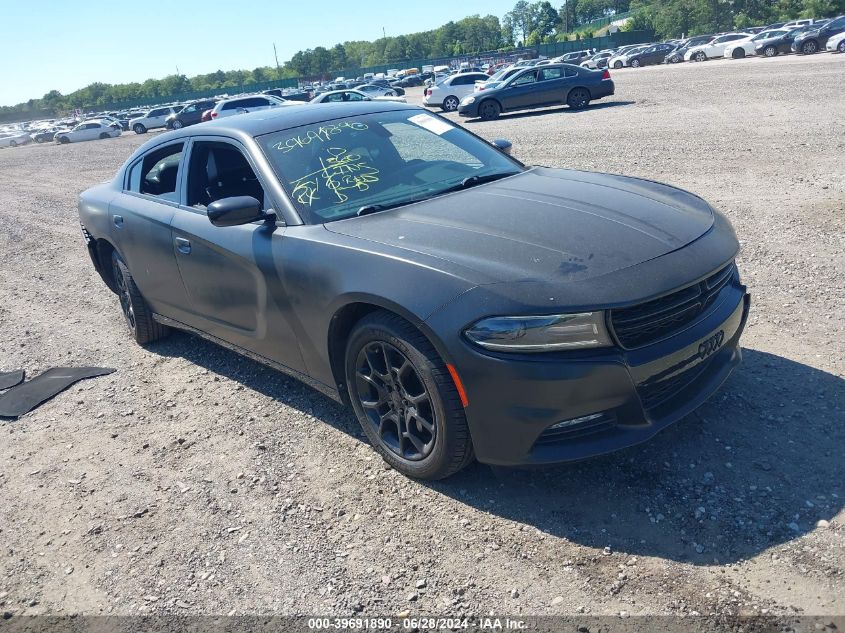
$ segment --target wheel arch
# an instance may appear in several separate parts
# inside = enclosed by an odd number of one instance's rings
[[[348,405],[348,395],[345,385],[345,361],[346,345],[350,334],[357,323],[370,314],[380,311],[391,313],[403,319],[420,332],[433,346],[444,363],[449,362],[443,342],[419,317],[395,302],[377,296],[363,295],[348,298],[347,302],[337,307],[331,317],[327,334],[327,346],[330,368],[333,380],[342,400]]]
[[[479,112],[482,105],[487,101],[492,101],[496,103],[500,109],[501,113],[506,111],[502,102],[498,97],[494,96],[486,96],[481,99],[478,105]]]

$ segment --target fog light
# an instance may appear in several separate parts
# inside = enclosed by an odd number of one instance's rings
[[[550,426],[547,430],[557,429],[569,427],[595,420],[604,416],[604,412],[562,421]]]

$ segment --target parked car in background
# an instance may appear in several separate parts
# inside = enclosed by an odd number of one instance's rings
[[[740,59],[750,55],[754,55],[756,50],[757,45],[776,39],[786,34],[789,30],[777,29],[775,30],[765,30],[755,35],[750,40],[739,40],[728,45],[725,49],[723,55],[725,58]]]
[[[701,62],[711,58],[722,57],[727,46],[734,42],[746,41],[752,38],[754,35],[746,32],[736,32],[718,36],[707,44],[691,47],[684,55],[684,61],[692,61]]]
[[[608,60],[608,68],[619,69],[628,65],[628,60],[631,55],[634,55],[647,49],[651,45],[641,45],[643,46],[638,46],[619,52]]]
[[[755,54],[767,57],[774,57],[780,54],[787,54],[792,52],[791,47],[794,40],[798,35],[808,30],[812,29],[812,26],[802,26],[789,29],[781,35],[764,41],[755,42]]]
[[[676,48],[675,44],[663,43],[651,46],[636,53],[630,54],[627,59],[627,65],[633,68],[638,68],[642,66],[661,64],[665,61],[666,55]]]
[[[792,51],[804,54],[812,54],[824,50],[826,46],[828,39],[833,36],[845,32],[845,15],[834,18],[819,28],[814,28],[804,32],[795,37],[791,46]]]
[[[18,131],[10,132],[0,134],[0,147],[15,147],[32,142],[32,139],[28,133],[22,130]]]
[[[845,53],[845,31],[829,38],[826,44],[826,50],[834,52]]]
[[[372,97],[361,91],[356,89],[349,89],[347,90],[333,91],[321,94],[313,98],[309,103],[315,104],[326,103],[349,102],[372,101],[391,101],[405,103],[407,99],[403,96],[393,95],[387,96],[385,95]]]
[[[665,59],[665,63],[678,63],[683,62],[685,53],[691,48],[701,45],[707,44],[717,37],[716,35],[702,35],[686,39],[679,43],[676,48],[667,55]]]
[[[137,134],[143,134],[152,129],[165,127],[167,118],[179,110],[172,106],[168,106],[150,109],[141,116],[130,120],[128,124],[130,129]]]
[[[179,129],[183,127],[193,125],[201,122],[202,113],[206,110],[212,109],[216,104],[217,100],[204,100],[187,104],[179,112],[174,113],[167,117],[165,124],[166,129]]]
[[[595,49],[583,50],[570,52],[556,58],[552,61],[559,63],[566,63],[579,65],[583,61],[592,57],[595,53]]]
[[[258,94],[231,98],[219,101],[211,110],[211,119],[215,120],[229,116],[268,109],[278,107],[302,105],[301,102],[288,101],[274,96]]]
[[[562,104],[566,104],[573,109],[585,108],[592,100],[600,99],[614,94],[614,85],[608,70],[599,71],[568,64],[551,64],[525,69],[499,85],[480,93],[476,93],[465,97],[461,100],[458,111],[459,115],[469,117],[477,117],[487,120],[496,119],[501,113]]]
[[[797,27],[808,26],[812,25],[815,21],[812,19],[797,19],[799,20],[794,20],[781,25],[785,28],[789,29]]]
[[[54,136],[54,140],[58,143],[63,144],[100,139],[104,139],[116,137],[121,135],[122,131],[120,127],[97,120],[86,120],[69,130],[57,132]]]
[[[515,66],[510,66],[499,71],[486,80],[477,80],[474,85],[473,91],[476,92],[484,90],[495,84],[505,81],[516,73],[521,71],[524,68]]]
[[[56,133],[67,131],[69,128],[59,127],[50,127],[35,132],[30,135],[33,141],[37,143],[41,143],[50,142],[54,140]]]
[[[582,61],[580,65],[583,67],[593,69],[606,68],[608,64],[608,60],[615,55],[615,50],[605,50],[597,53],[588,59]]]
[[[405,90],[400,86],[396,86],[387,79],[383,78],[375,78],[363,85],[369,85],[380,86],[386,89],[393,90],[395,94],[402,96],[405,95]],[[361,89],[362,85],[358,85],[357,89]]]
[[[365,84],[358,87],[357,90],[371,97],[386,96],[395,96],[397,93],[393,87],[376,84]]]
[[[426,89],[423,100],[423,105],[430,107],[440,107],[445,111],[456,111],[462,99],[473,93],[476,81],[486,82],[489,78],[485,73],[471,72],[469,73],[458,73],[447,78],[441,82]]]

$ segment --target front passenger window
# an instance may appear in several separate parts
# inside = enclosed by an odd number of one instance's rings
[[[192,148],[188,176],[188,192],[187,205],[199,208],[206,208],[211,202],[225,198],[239,196],[250,196],[256,199],[265,207],[265,196],[263,188],[246,158],[238,148],[230,144],[221,142],[196,142]]]

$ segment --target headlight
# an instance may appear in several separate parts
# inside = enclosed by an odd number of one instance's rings
[[[470,341],[488,350],[522,352],[543,352],[559,350],[612,346],[612,342],[606,329],[603,311],[582,313],[540,316],[510,317],[493,317],[482,319],[465,330],[464,334]]]
[[[476,97],[470,96],[463,98],[462,102],[462,105],[468,105],[474,103]]]

